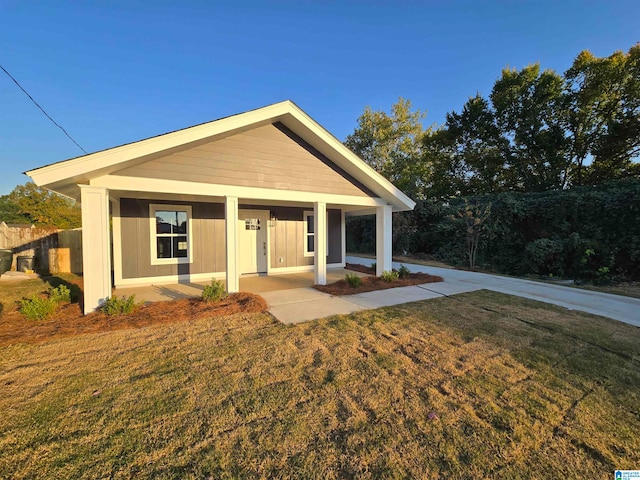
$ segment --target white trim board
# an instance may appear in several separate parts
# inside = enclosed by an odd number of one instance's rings
[[[150,264],[153,265],[193,264],[192,217],[192,205],[186,205],[156,204],[150,202],[149,207],[149,216],[150,228],[149,232],[150,250]],[[157,258],[157,239],[159,234],[156,233],[156,213],[163,210],[179,212],[180,211],[185,211],[187,215],[187,230],[186,234],[171,234],[171,237],[176,236],[187,236],[187,257],[181,257]]]
[[[388,204],[381,198],[331,194],[325,194],[292,190],[281,190],[266,188],[192,182],[163,179],[153,179],[114,175],[107,175],[91,179],[91,186],[103,187],[120,192],[144,192],[148,193],[161,192],[165,194],[200,196],[212,198],[221,198],[227,196],[233,196],[243,200],[266,200],[290,202],[297,204],[306,204],[311,207],[314,202],[320,199],[328,204],[353,206],[372,207],[382,206]]]

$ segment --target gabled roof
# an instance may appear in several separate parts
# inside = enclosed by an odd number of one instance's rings
[[[88,184],[91,179],[112,173],[134,164],[153,155],[205,140],[214,140],[264,125],[280,122],[377,195],[393,206],[395,211],[412,210],[416,203],[373,169],[335,137],[291,101],[288,100],[261,108],[127,144],[59,162],[25,172],[38,185],[72,198],[79,199],[79,191],[78,184]]]

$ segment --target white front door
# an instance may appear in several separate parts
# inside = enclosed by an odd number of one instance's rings
[[[268,247],[267,243],[268,231],[268,211],[260,210],[239,210],[238,230],[239,246],[240,270],[240,274],[253,273],[262,273],[267,272],[267,253]]]

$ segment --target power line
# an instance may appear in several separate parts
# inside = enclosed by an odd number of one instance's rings
[[[20,88],[24,93],[42,112],[52,123],[56,126],[81,150],[86,154],[89,153],[77,143],[65,129],[54,120],[35,100],[9,72],[0,64],[0,69],[2,69],[7,76]]]

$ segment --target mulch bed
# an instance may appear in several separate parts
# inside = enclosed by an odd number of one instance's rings
[[[127,315],[109,316],[101,312],[94,312],[83,316],[77,303],[62,305],[51,318],[41,321],[28,320],[17,311],[8,312],[0,317],[0,346],[18,343],[40,343],[54,338],[67,337],[83,334],[125,329],[139,328],[150,325],[174,323],[209,317],[224,316],[239,313],[259,313],[268,311],[268,307],[263,297],[251,293],[242,292],[229,295],[226,299],[216,303],[207,303],[198,298],[184,299],[151,303],[139,306],[133,313]]]
[[[442,277],[421,273],[411,273],[408,278],[400,278],[392,282],[386,282],[379,277],[372,276],[362,277],[362,284],[358,287],[351,287],[344,279],[325,286],[316,285],[313,287],[322,292],[337,296],[347,295],[400,287],[439,282],[443,281]],[[372,269],[363,265],[346,263],[345,268],[363,273],[374,274]]]

